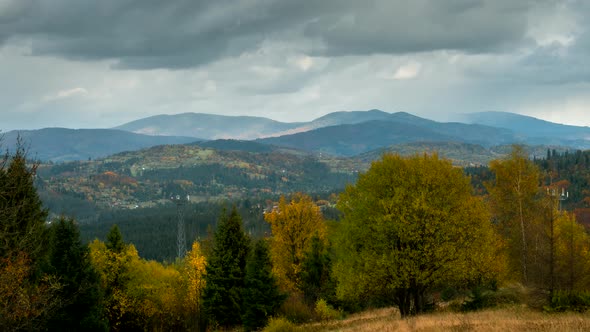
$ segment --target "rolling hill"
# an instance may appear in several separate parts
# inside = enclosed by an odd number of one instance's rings
[[[347,182],[356,178],[354,173],[334,170],[327,163],[307,154],[295,154],[276,151],[251,152],[235,150],[217,150],[192,144],[183,145],[162,145],[136,151],[123,152],[104,158],[88,161],[81,161],[59,164],[42,164],[39,168],[38,175],[44,197],[68,196],[72,198],[82,198],[104,208],[120,208],[148,207],[167,202],[170,195],[189,194],[194,202],[229,198],[243,198],[267,196],[298,191],[315,192],[327,192],[343,188]]]

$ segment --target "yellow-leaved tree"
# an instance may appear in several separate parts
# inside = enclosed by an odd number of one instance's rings
[[[584,292],[590,290],[590,238],[584,226],[577,222],[573,214],[566,212],[560,212],[555,221],[555,289],[561,291],[566,291],[570,293]]]
[[[404,158],[397,155],[385,154],[381,160],[373,162],[371,168],[365,173],[360,175],[356,184],[348,186],[340,196],[338,207],[344,214],[338,227],[334,245],[335,249],[334,275],[337,281],[337,296],[346,300],[388,296],[397,304],[402,316],[417,314],[424,311],[428,296],[437,287],[452,285],[479,285],[499,280],[504,268],[504,260],[497,248],[502,245],[491,224],[489,214],[481,199],[473,196],[469,180],[460,169],[453,167],[450,161],[439,159],[437,155],[427,155]]]
[[[188,320],[189,327],[198,330],[203,319],[201,314],[202,310],[202,295],[205,285],[206,263],[206,258],[202,252],[199,242],[195,241],[192,246],[192,248],[187,254],[184,259],[183,274],[183,280],[185,293],[184,300],[184,305]]]
[[[490,167],[495,177],[493,181],[485,184],[489,194],[493,218],[500,232],[510,243],[509,250],[510,266],[514,274],[520,275],[523,282],[528,285],[532,275],[536,276],[540,273],[531,273],[531,261],[538,261],[538,258],[531,249],[531,243],[535,242],[535,237],[539,232],[542,214],[538,212],[543,211],[541,202],[538,198],[540,179],[539,168],[529,159],[525,149],[521,146],[515,145],[509,156],[503,159],[491,161]]]
[[[183,282],[183,270],[174,265],[164,265],[155,261],[147,261],[140,258],[137,251],[133,245],[124,243],[117,227],[113,227],[110,232],[106,243],[95,239],[90,245],[90,251],[92,263],[100,274],[103,287],[105,291],[105,309],[111,330],[115,331],[130,330],[180,330],[190,328],[186,325],[185,318],[182,314],[185,306],[186,291]]]
[[[273,271],[278,279],[280,287],[286,290],[299,290],[301,286],[301,279],[302,265],[306,252],[310,249],[312,236],[317,235],[321,241],[326,241],[327,228],[320,209],[313,201],[310,196],[300,193],[296,193],[288,200],[282,195],[277,206],[273,211],[265,214],[265,220],[270,224],[272,233],[271,246],[271,255],[273,266]]]
[[[123,243],[120,233],[117,227],[113,227],[109,235],[109,241],[106,243],[96,239],[89,244],[91,261],[100,276],[102,287],[105,291],[105,315],[109,323],[111,330],[116,331],[122,330],[126,328],[126,323],[134,309],[134,302],[132,298],[127,295],[127,284],[129,280],[129,270],[133,260],[140,260],[137,251],[133,245],[128,245]]]

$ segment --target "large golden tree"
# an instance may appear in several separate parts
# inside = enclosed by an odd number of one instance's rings
[[[398,306],[403,317],[424,311],[426,298],[433,289],[445,285],[466,285],[470,283],[479,283],[495,279],[503,269],[501,257],[497,257],[498,239],[490,222],[489,215],[481,199],[473,196],[469,180],[460,169],[453,167],[450,161],[427,155],[404,158],[397,155],[385,154],[381,160],[375,161],[367,172],[360,175],[356,184],[348,186],[340,196],[338,207],[344,214],[335,244],[336,259],[333,271],[338,282],[337,295],[344,299],[360,299],[373,296],[390,296]]]

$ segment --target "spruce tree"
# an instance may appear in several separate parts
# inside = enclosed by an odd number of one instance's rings
[[[80,234],[77,226],[72,219],[66,219],[62,217],[54,222],[50,230],[50,252],[49,257],[50,271],[58,277],[61,284],[60,296],[64,304],[50,320],[48,326],[49,331],[103,331],[107,330],[107,324],[102,318],[102,291],[99,276],[90,262],[89,251],[88,247],[82,244],[80,240]]]
[[[125,248],[125,243],[124,243],[122,235],[119,228],[117,224],[114,224],[107,235],[106,248],[115,253],[119,254],[123,252]]]
[[[47,320],[62,303],[57,293],[61,286],[52,275],[42,275],[42,269],[46,261],[48,237],[45,223],[48,213],[43,207],[34,185],[37,164],[27,165],[26,152],[19,137],[14,154],[6,153],[0,160],[0,283],[4,287],[0,287],[0,330],[42,330],[46,324]]]
[[[46,253],[47,237],[45,223],[48,214],[47,210],[43,209],[41,201],[34,186],[34,178],[36,171],[36,165],[27,167],[25,151],[22,147],[18,147],[13,157],[6,154],[0,166],[0,258],[6,258],[19,253],[25,253],[35,266]]]
[[[241,218],[235,207],[228,216],[223,212],[215,236],[213,249],[206,268],[206,282],[203,299],[205,312],[212,323],[225,327],[234,326],[241,323],[242,302],[246,261],[249,249],[249,240],[243,231]]]
[[[265,240],[259,240],[256,243],[247,263],[245,281],[245,287],[243,295],[244,305],[244,310],[242,318],[245,330],[248,331],[256,330],[265,326],[269,318],[274,315],[287,296],[280,294],[276,279],[272,273],[272,265],[268,247]]]

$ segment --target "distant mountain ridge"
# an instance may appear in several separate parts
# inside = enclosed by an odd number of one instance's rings
[[[469,114],[461,117],[459,122],[438,122],[403,112],[389,113],[374,109],[367,111],[334,112],[308,122],[287,123],[256,116],[227,116],[199,113],[185,113],[174,115],[159,115],[136,120],[112,129],[89,129],[77,131],[71,129],[51,128],[34,131],[21,131],[32,144],[32,150],[39,158],[56,161],[76,160],[101,157],[122,151],[135,150],[161,144],[182,144],[197,141],[211,140],[211,147],[221,149],[264,152],[287,148],[290,153],[326,153],[338,156],[351,156],[398,144],[418,142],[450,142],[480,145],[486,148],[499,145],[517,144],[560,146],[575,149],[590,149],[590,128],[557,124],[522,115],[503,112],[486,112]],[[5,134],[4,145],[13,145],[15,135],[11,132]],[[259,144],[272,144],[272,148],[263,147]]]
[[[297,127],[300,123],[285,123],[262,117],[246,116],[230,116],[199,113],[183,113],[174,115],[157,115],[133,121],[114,128],[141,134],[153,135],[182,136],[196,137],[206,139],[234,139],[245,140],[257,138],[261,136],[268,136],[280,132],[288,131]]]
[[[16,146],[17,136],[21,137],[28,151],[29,157],[46,161],[66,161],[92,159],[103,157],[124,151],[137,150],[163,144],[183,144],[197,141],[192,137],[154,136],[136,134],[121,130],[107,129],[77,129],[55,128],[43,128],[45,129],[12,131],[3,134],[2,147],[12,149]]]
[[[544,138],[553,138],[566,141],[571,141],[590,140],[590,127],[584,126],[577,126],[554,123],[529,116],[506,112],[489,111],[475,113],[463,114],[458,117],[460,121],[473,124],[481,124],[495,127],[508,129],[527,139]]]
[[[364,111],[334,112],[308,122],[296,122],[290,123],[277,121],[262,117],[246,116],[230,116],[201,113],[185,113],[174,115],[159,115],[136,120],[114,128],[141,134],[177,136],[189,136],[212,140],[221,139],[251,140],[261,138],[278,136],[298,133],[333,125],[354,124],[375,120],[385,120],[392,114],[377,110]]]
[[[486,146],[500,145],[518,141],[516,137],[510,130],[477,124],[449,123],[442,123],[422,118],[403,112],[389,114],[381,120],[376,120],[353,124],[329,126],[297,134],[261,139],[257,141],[264,143],[295,148],[300,148],[312,152],[327,153],[339,156],[352,156],[392,145],[416,142],[459,142],[475,144]]]

